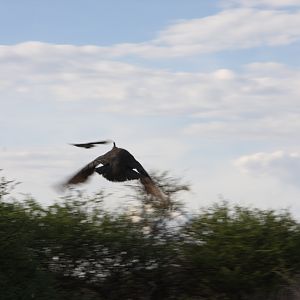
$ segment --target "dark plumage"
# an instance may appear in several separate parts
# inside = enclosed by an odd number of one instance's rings
[[[96,172],[108,180],[115,182],[121,182],[129,180],[135,180],[139,179],[143,185],[147,193],[152,195],[165,201],[167,198],[159,188],[155,184],[149,175],[143,167],[134,157],[131,153],[124,149],[116,147],[115,143],[113,143],[113,148],[105,154],[98,157],[84,167],[68,180],[64,185],[65,186],[72,185],[85,182],[94,172]],[[100,141],[100,142],[77,144],[71,144],[75,146],[86,148],[91,148],[98,144],[104,144],[111,143],[111,141]]]
[[[88,148],[92,148],[96,146],[94,145],[102,144],[106,144],[111,142],[110,140],[107,140],[103,141],[93,142],[87,143],[71,144],[72,145],[78,147]]]

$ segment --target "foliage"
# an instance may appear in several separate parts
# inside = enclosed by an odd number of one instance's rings
[[[266,211],[239,207],[229,208],[227,202],[215,205],[193,218],[184,228],[186,239],[184,249],[184,255],[188,262],[192,281],[197,278],[195,293],[198,293],[197,287],[205,286],[221,295],[231,295],[228,299],[246,299],[249,294],[271,294],[283,284],[283,276],[287,271],[296,275],[300,269],[300,258],[298,250],[300,245],[300,226],[287,212],[277,213],[271,210]],[[200,277],[205,272],[205,279]]]
[[[0,184],[0,289],[1,299],[58,299],[90,300],[99,299],[176,299],[182,300],[201,299],[282,299],[296,299],[300,265],[299,249],[300,245],[300,224],[287,212],[267,211],[236,206],[232,207],[227,203],[216,204],[193,215],[186,214],[178,199],[179,192],[187,190],[187,186],[174,179],[170,180],[167,174],[161,174],[159,180],[170,197],[169,207],[161,206],[158,202],[144,194],[142,190],[136,190],[138,202],[129,208],[113,213],[102,208],[105,195],[101,192],[90,197],[73,191],[49,207],[43,207],[30,197],[20,202],[8,196],[15,183],[2,177]]]

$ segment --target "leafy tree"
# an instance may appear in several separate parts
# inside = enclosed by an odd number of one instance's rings
[[[35,298],[42,299],[58,299],[56,291],[53,284],[51,274],[43,270],[35,248],[33,242],[35,235],[35,220],[32,220],[26,212],[25,205],[17,202],[8,203],[3,201],[7,196],[15,183],[12,181],[7,181],[1,177],[0,190],[0,280],[0,291],[1,299],[5,300],[12,299],[31,299]]]
[[[192,215],[185,212],[179,196],[181,191],[188,191],[188,186],[171,177],[166,173],[153,177],[162,183],[161,187],[170,197],[169,203],[162,203],[144,193],[138,186],[134,186],[137,200],[127,208],[121,209],[113,213],[102,207],[107,195],[101,192],[88,196],[75,190],[70,190],[69,194],[52,205],[44,207],[30,197],[20,201],[10,196],[15,183],[2,177],[0,181],[0,291],[1,299],[83,300],[146,299],[186,300],[199,299],[297,299],[300,264],[299,248],[300,244],[300,224],[286,211],[259,210],[236,206],[232,207],[227,203],[216,204]]]
[[[227,203],[217,204],[197,215],[186,224],[184,231],[186,236],[184,250],[184,255],[189,265],[190,277],[190,285],[195,287],[196,294],[202,289],[219,294],[222,300],[226,296],[230,299],[246,299],[248,295],[259,294],[271,294],[283,284],[283,275],[288,273],[298,274],[300,266],[300,258],[298,250],[300,245],[300,228],[298,223],[286,212],[277,213],[271,210],[262,210],[245,208],[237,206],[231,209]]]

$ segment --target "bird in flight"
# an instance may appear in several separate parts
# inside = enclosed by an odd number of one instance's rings
[[[70,144],[77,147],[88,148],[96,147],[94,145],[113,143],[113,148],[109,151],[93,160],[80,170],[62,185],[66,186],[75,185],[81,183],[86,182],[89,177],[96,172],[107,180],[115,182],[123,182],[129,180],[140,180],[147,193],[156,197],[163,201],[167,201],[167,197],[154,182],[140,163],[135,159],[133,155],[126,150],[121,148],[118,148],[114,142],[110,140],[77,144]]]

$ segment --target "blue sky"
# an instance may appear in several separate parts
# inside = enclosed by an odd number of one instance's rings
[[[112,138],[121,146],[131,151],[148,170],[169,170],[173,176],[181,176],[192,186],[192,193],[183,196],[188,208],[195,209],[218,200],[220,195],[235,203],[271,208],[289,208],[300,217],[300,189],[297,179],[300,174],[300,145],[298,141],[300,126],[300,69],[298,55],[300,51],[300,0],[275,0],[173,1],[46,1],[0,1],[0,93],[1,109],[0,114],[1,136],[0,163],[4,175],[22,182],[19,188],[21,192],[29,192],[46,204],[59,195],[51,187],[90,160],[109,149],[105,146],[89,151],[70,147],[68,143]],[[124,186],[107,183],[95,176],[84,188],[91,191],[101,188],[122,193]]]
[[[53,43],[69,43],[79,45],[91,44],[102,45],[109,45],[117,43],[130,42],[139,42],[151,39],[160,29],[177,20],[182,19],[189,19],[207,15],[217,10],[216,2],[204,1],[189,1],[188,5],[178,0],[167,0],[163,2],[157,0],[151,1],[142,1],[134,0],[122,1],[118,0],[106,1],[89,0],[85,1],[80,0],[74,1],[69,0],[63,1],[56,0],[50,1],[43,1],[31,0],[22,2],[13,0],[11,1],[1,1],[1,26],[0,33],[4,44],[11,44],[31,40],[35,40]]]

